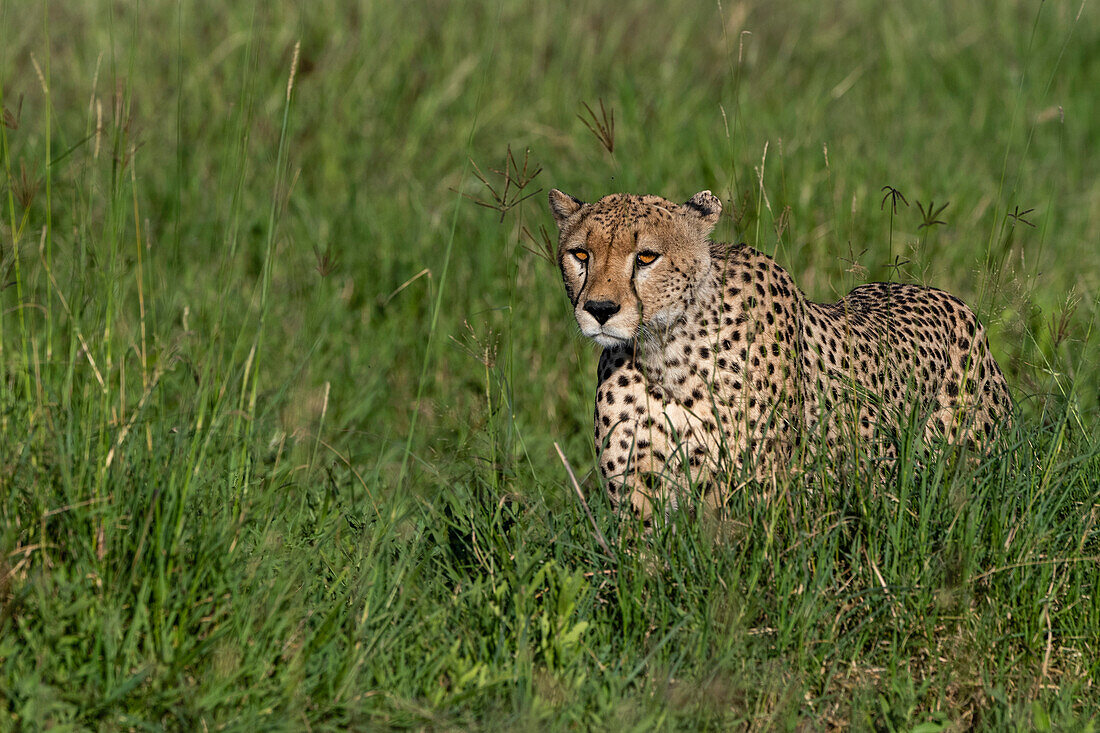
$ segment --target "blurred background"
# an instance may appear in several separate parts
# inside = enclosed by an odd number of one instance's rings
[[[595,349],[577,338],[555,268],[527,251],[556,242],[544,195],[553,186],[589,201],[614,191],[654,192],[679,201],[706,187],[721,195],[728,215],[715,236],[742,240],[777,257],[813,299],[832,300],[860,282],[891,277],[950,289],[975,307],[992,332],[993,346],[1021,400],[1069,399],[1084,416],[1097,412],[1096,381],[1088,368],[1100,260],[1099,37],[1094,8],[1065,3],[915,6],[854,1],[837,3],[577,4],[565,9],[536,4],[420,3],[399,9],[383,3],[189,5],[185,3],[4,5],[3,95],[15,217],[24,230],[23,294],[46,306],[50,286],[36,253],[45,221],[58,286],[89,296],[110,288],[118,305],[111,331],[117,361],[132,359],[138,331],[136,227],[145,253],[147,353],[174,354],[198,369],[258,319],[258,280],[272,238],[267,337],[258,356],[264,438],[315,431],[327,381],[329,435],[363,462],[400,463],[417,404],[422,415],[411,445],[433,467],[468,449],[488,415],[482,363],[465,352],[490,348],[492,368],[503,372],[510,418],[541,455],[557,439],[579,457],[586,450]],[[502,192],[508,151],[532,179],[521,191],[513,184],[504,216],[475,202],[498,204],[477,171]],[[276,167],[294,45],[301,45],[286,122],[284,168]],[[86,329],[102,339],[103,304],[72,304],[85,309]],[[885,185],[900,191],[908,205],[882,206]],[[927,227],[918,205],[941,211]],[[27,312],[28,328],[41,333],[41,316]],[[592,133],[613,119],[610,141]]]

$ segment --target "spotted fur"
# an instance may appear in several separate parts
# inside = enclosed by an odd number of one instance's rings
[[[686,486],[719,486],[716,477],[745,476],[762,479],[788,472],[793,456],[825,448],[833,457],[859,452],[888,464],[896,456],[898,427],[919,421],[926,442],[987,444],[1013,411],[1009,389],[974,313],[960,300],[944,291],[907,284],[873,283],[858,287],[836,303],[811,303],[773,259],[747,246],[713,243],[708,237],[722,210],[719,200],[706,190],[680,206],[657,196],[610,195],[591,205],[553,189],[549,202],[560,231],[558,260],[578,325],[584,334],[605,348],[599,362],[595,410],[595,438],[600,468],[616,501],[626,500],[647,517],[657,495],[670,502],[682,501]],[[707,503],[721,503],[722,491],[710,491]]]

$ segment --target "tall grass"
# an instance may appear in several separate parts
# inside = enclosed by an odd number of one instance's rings
[[[1100,182],[1095,7],[1027,4],[907,6],[899,3],[581,6],[348,4],[325,0],[304,6],[149,2],[138,6],[0,3],[0,709],[0,728],[290,729],[407,727],[780,728],[1092,728],[1100,637],[1096,335]],[[576,335],[555,267],[535,255],[551,245],[540,190],[554,185],[589,200],[616,189],[684,197],[710,187],[728,204],[719,234],[773,253],[815,300],[829,299],[866,280],[897,278],[951,289],[978,309],[1020,405],[1015,454],[970,466],[945,456],[918,467],[904,459],[889,487],[823,479],[824,491],[779,485],[769,502],[745,490],[720,517],[681,517],[641,542],[609,507],[592,469],[591,401],[596,352]],[[909,205],[883,203],[884,185],[903,192]]]

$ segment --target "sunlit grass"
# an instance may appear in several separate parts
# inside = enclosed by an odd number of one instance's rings
[[[1100,641],[1096,331],[1100,228],[1098,24],[1094,7],[1019,3],[917,6],[889,3],[549,7],[431,3],[415,7],[323,1],[306,5],[0,4],[0,727],[206,729],[435,727],[580,728],[1070,728],[1094,725]],[[594,475],[591,422],[596,350],[577,335],[555,266],[542,191],[555,186],[589,199],[620,190],[684,197],[710,187],[729,211],[717,233],[773,254],[814,300],[829,300],[864,281],[893,278],[951,289],[977,310],[1020,406],[1014,453],[973,465],[945,456],[916,466],[903,459],[890,486],[820,478],[813,493],[802,482],[734,494],[723,516],[686,517],[642,540],[610,508]]]

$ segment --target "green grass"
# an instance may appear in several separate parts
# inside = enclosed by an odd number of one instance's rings
[[[277,3],[0,3],[0,504],[0,729],[682,728],[1094,729],[1100,720],[1100,497],[1098,288],[1100,281],[1100,15],[1089,3],[646,3],[573,5]],[[950,289],[976,308],[1020,405],[1016,456],[960,467],[948,455],[917,470],[904,460],[889,485],[791,483],[764,502],[752,490],[736,495],[724,517],[676,518],[676,529],[633,540],[592,476],[591,414],[596,348],[578,337],[556,268],[528,251],[552,224],[543,197],[552,185],[589,200],[619,189],[683,198],[709,187],[727,202],[718,237],[742,239],[778,258],[813,299],[828,300],[865,281],[892,277]],[[507,150],[539,172],[504,216],[469,199],[493,200],[476,170],[499,187]],[[613,153],[576,116],[601,102],[615,115]],[[575,468],[611,554],[601,548],[554,444]],[[884,185],[901,190],[909,205],[882,206]],[[950,206],[927,227],[917,206]]]

